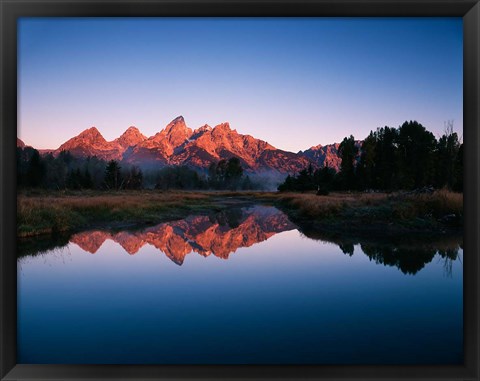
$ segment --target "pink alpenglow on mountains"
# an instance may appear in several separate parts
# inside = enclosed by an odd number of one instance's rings
[[[142,134],[136,127],[132,126],[131,126],[118,138],[114,140],[123,147],[126,148],[139,144],[147,139],[147,137]]]
[[[118,141],[118,139],[111,142],[107,142],[96,127],[91,127],[63,144],[53,153],[58,154],[62,151],[69,151],[72,155],[81,157],[92,156],[96,156],[102,159],[109,160],[113,159],[116,160],[121,160],[125,149]]]
[[[69,151],[73,155],[79,157],[96,156],[101,159],[108,160],[116,160],[141,167],[173,165],[184,165],[204,169],[208,168],[211,163],[237,156],[246,171],[259,173],[272,170],[280,174],[297,173],[311,164],[315,167],[321,167],[326,164],[338,171],[341,159],[337,156],[338,144],[313,147],[308,150],[295,153],[282,150],[275,147],[264,141],[249,135],[244,135],[231,128],[228,122],[212,127],[205,125],[193,130],[187,126],[183,117],[179,116],[173,120],[161,131],[150,137],[146,137],[134,126],[129,127],[121,136],[111,141],[106,141],[96,127],[92,127],[63,143],[60,147],[53,151],[53,155],[57,155],[62,151]],[[18,139],[17,146],[23,142]]]
[[[321,145],[313,146],[307,150],[298,152],[299,154],[304,156],[311,160],[316,164],[322,167],[327,166],[334,169],[338,172],[342,161],[340,156],[338,154],[340,143],[336,143],[323,146]],[[359,149],[357,159],[359,159],[360,155],[360,150],[362,145],[362,141],[355,141],[355,146]]]

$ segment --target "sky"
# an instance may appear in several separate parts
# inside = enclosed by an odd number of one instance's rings
[[[463,24],[461,18],[21,18],[18,23],[18,136],[27,144],[39,149],[57,148],[65,141],[94,125],[108,141],[118,138],[129,126],[137,126],[145,136],[151,136],[163,129],[175,117],[182,115],[190,128],[229,122],[232,129],[266,141],[278,148],[294,152],[316,145],[337,142],[350,135],[361,140],[378,127],[399,127],[405,120],[417,120],[438,138],[445,131],[445,122],[453,120],[455,131],[463,136]]]

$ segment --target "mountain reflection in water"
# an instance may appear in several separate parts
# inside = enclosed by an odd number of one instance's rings
[[[182,265],[187,254],[194,252],[206,257],[212,254],[217,257],[226,259],[239,248],[248,247],[268,239],[277,233],[295,229],[295,225],[288,220],[287,216],[274,207],[256,206],[251,208],[233,209],[212,215],[190,216],[184,219],[160,224],[141,231],[112,233],[105,231],[89,231],[76,234],[70,238],[70,242],[75,243],[87,252],[95,254],[105,241],[109,239],[114,241],[121,245],[126,252],[132,255],[137,253],[144,245],[148,244],[153,246],[162,252],[176,264]]]
[[[320,231],[293,224],[283,212],[271,206],[254,206],[203,215],[196,215],[133,231],[92,231],[48,239],[19,240],[17,268],[17,363],[24,364],[347,364],[377,365],[406,364],[463,365],[463,274],[461,236],[444,235],[436,238],[426,236],[393,238],[380,235],[359,237],[337,232]]]
[[[313,240],[336,244],[345,255],[353,256],[356,246],[360,247],[360,253],[367,256],[372,262],[381,265],[398,268],[402,273],[413,275],[421,270],[437,256],[443,261],[446,275],[450,275],[452,262],[458,260],[463,240],[461,233],[433,237],[421,235],[410,237],[400,236],[396,238],[381,236],[357,237],[336,232],[312,230],[292,223],[286,214],[274,207],[257,205],[251,207],[233,208],[208,215],[192,215],[184,219],[167,222],[140,230],[132,231],[119,231],[95,230],[78,233],[68,237],[61,237],[45,242],[39,239],[19,241],[19,256],[37,255],[58,248],[64,247],[71,243],[78,245],[83,251],[95,254],[107,240],[118,243],[129,255],[136,255],[141,248],[147,245],[155,248],[178,265],[182,265],[188,253],[196,253],[204,257],[212,255],[219,258],[226,259],[240,248],[247,248],[253,245],[267,240],[277,234],[292,230],[299,230],[303,236]]]

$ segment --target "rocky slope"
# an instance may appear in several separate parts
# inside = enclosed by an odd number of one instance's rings
[[[135,126],[130,126],[119,138],[115,139],[115,142],[125,149],[137,145],[141,143],[147,139]]]
[[[63,151],[69,151],[72,155],[81,157],[92,156],[96,156],[105,160],[121,160],[125,149],[118,141],[107,142],[96,127],[91,127],[73,138],[62,144],[53,154],[57,154]]]

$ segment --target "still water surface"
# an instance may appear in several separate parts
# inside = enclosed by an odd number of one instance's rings
[[[417,245],[364,243],[347,239],[323,240],[306,238],[279,210],[272,207],[256,206],[208,216],[191,216],[186,219],[131,232],[90,231],[73,235],[66,246],[20,257],[18,261],[18,363],[116,364],[463,364],[462,251],[455,240]]]

